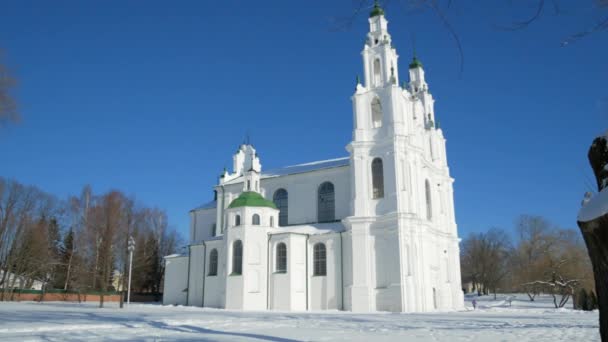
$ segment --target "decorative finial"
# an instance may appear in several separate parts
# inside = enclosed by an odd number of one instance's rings
[[[245,137],[243,143],[244,145],[248,145],[252,144],[250,142],[250,135],[249,130],[248,130],[245,135]]]
[[[371,18],[377,16],[384,15],[384,11],[380,6],[378,0],[375,0],[374,2],[374,6],[369,16]]]

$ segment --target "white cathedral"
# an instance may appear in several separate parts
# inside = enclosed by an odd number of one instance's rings
[[[459,241],[453,203],[453,182],[447,164],[445,141],[442,131],[435,123],[434,103],[420,62],[415,56],[409,67],[409,82],[399,86],[398,55],[392,44],[383,10],[376,3],[369,17],[370,28],[363,51],[364,84],[358,83],[352,98],[354,127],[351,141],[346,147],[349,157],[296,165],[264,172],[256,151],[251,144],[242,144],[233,157],[233,173],[225,171],[214,188],[216,195],[213,201],[190,211],[190,241],[187,254],[166,256],[163,303],[243,310],[346,310],[358,312],[388,311],[395,312],[420,312],[463,309],[459,256]]]

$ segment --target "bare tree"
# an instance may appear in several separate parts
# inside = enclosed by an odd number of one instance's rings
[[[511,243],[508,235],[504,230],[497,228],[492,228],[488,232],[472,234],[463,241],[461,249],[461,260],[463,276],[471,280],[477,284],[478,294],[484,293],[487,294],[492,291],[496,297],[497,290],[507,274],[511,271],[507,265],[511,251]]]

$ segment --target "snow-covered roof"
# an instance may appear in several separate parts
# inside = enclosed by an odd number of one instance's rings
[[[295,225],[277,228],[270,231],[270,235],[288,233],[292,233],[312,235],[316,235],[334,233],[338,233],[344,231],[345,229],[344,225],[340,222],[333,222],[329,223],[318,223],[299,225]]]
[[[316,171],[347,166],[350,164],[350,157],[341,157],[332,159],[317,161],[306,163],[293,165],[281,168],[268,170],[269,171],[262,171],[261,178],[271,178]],[[218,203],[214,200],[194,208],[191,211],[203,210],[216,208]],[[241,176],[226,182],[225,185],[239,183],[243,181],[243,177]]]
[[[577,220],[580,222],[587,222],[591,221],[608,213],[608,188],[605,188],[600,192],[589,199],[586,198],[581,209],[580,209]]]
[[[192,211],[210,209],[215,209],[217,206],[217,201],[215,200],[213,200],[209,202],[201,205],[192,209]]]
[[[185,257],[189,255],[186,254],[170,254],[172,255],[165,256],[164,259],[175,258],[181,257]]]
[[[342,157],[333,159],[312,162],[284,167],[285,168],[274,169],[266,171],[262,171],[261,178],[267,178],[283,176],[287,175],[303,173],[326,169],[348,166],[350,162],[350,157]]]

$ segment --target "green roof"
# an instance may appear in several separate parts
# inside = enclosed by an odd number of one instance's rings
[[[422,63],[418,60],[416,56],[414,56],[412,61],[409,66],[410,69],[413,69],[418,67],[422,68],[423,67]]]
[[[266,200],[263,196],[256,192],[252,191],[247,191],[249,192],[244,192],[240,194],[238,198],[237,198],[231,202],[228,208],[233,208],[249,206],[252,207],[268,207],[276,209],[276,205],[272,201]]]
[[[371,18],[377,16],[386,14],[384,12],[384,11],[379,5],[377,1],[375,1],[374,6],[369,16]]]

